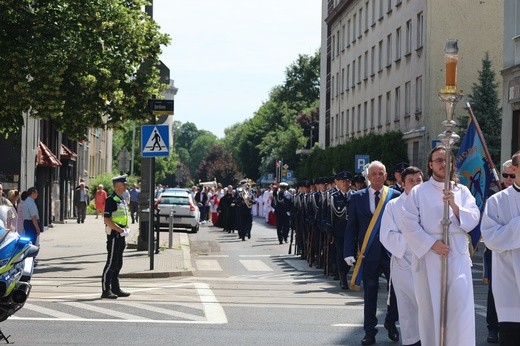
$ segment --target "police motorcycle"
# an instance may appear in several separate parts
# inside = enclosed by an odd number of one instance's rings
[[[18,233],[11,231],[0,226],[0,322],[4,321],[23,307],[30,293],[31,289],[30,280],[32,276],[34,267],[34,258],[38,254],[39,248],[32,244],[31,240],[27,237],[19,236]],[[4,340],[9,343],[8,338],[11,336],[6,336],[0,329],[0,340]]]

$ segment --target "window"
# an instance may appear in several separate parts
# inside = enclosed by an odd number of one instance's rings
[[[365,18],[364,24],[365,32],[369,31],[368,30],[368,18],[369,8],[369,4],[368,0],[365,4],[365,15],[364,20]]]
[[[366,131],[368,129],[367,124],[368,118],[367,113],[368,115],[368,102],[365,101],[364,104],[364,112],[363,117],[364,115],[363,122],[363,130]]]
[[[378,45],[378,70],[379,72],[382,71],[383,63],[383,41],[381,40]]]
[[[392,0],[387,0],[387,13],[393,12],[392,11]]]
[[[336,115],[336,119],[334,120],[336,120],[335,129],[335,139],[337,140],[339,137],[339,132],[340,128],[339,123],[339,117],[340,116]]]
[[[337,33],[336,48],[336,55],[339,56],[340,50],[340,33],[338,29]]]
[[[335,42],[336,38],[334,34],[332,37],[332,41],[331,50],[332,48],[331,55],[331,59],[333,60],[335,56],[335,50],[334,52],[335,46]]]
[[[424,41],[423,34],[423,24],[424,26],[423,20],[424,20],[422,11],[417,16],[417,49],[419,49],[423,47],[423,39]]]
[[[345,89],[345,68],[342,68],[341,77],[341,93],[343,93]]]
[[[396,7],[400,6],[402,2],[402,0],[396,0]]]
[[[341,39],[342,37],[341,44],[341,50],[343,51],[345,47],[345,43],[346,39],[345,34],[346,36],[346,27],[344,23],[342,26]]]
[[[358,78],[357,82],[358,84],[361,83],[361,77],[362,79],[361,70],[361,54],[358,58],[358,70],[357,72]]]
[[[410,82],[406,82],[405,85],[405,111],[404,115],[409,117],[410,113],[411,93],[411,84]]]
[[[371,14],[372,14],[371,26],[373,26],[375,25],[376,15],[376,1],[378,0],[371,0],[372,2]]]
[[[382,118],[382,111],[383,113],[382,104],[382,95],[379,95],[378,98],[378,105],[377,122],[377,126],[381,126]]]
[[[352,24],[353,32],[353,38],[352,42],[355,42],[356,40],[356,22],[357,22],[356,18],[357,18],[355,13],[353,16],[353,26]]]
[[[337,73],[336,74],[336,89],[335,94],[336,92],[336,98],[339,94],[340,84],[339,72]]]
[[[361,131],[361,104],[358,105],[357,120],[357,130],[358,132]]]
[[[370,120],[369,122],[371,127],[374,127],[375,119],[374,120],[375,111],[374,106],[375,108],[375,100],[373,97],[370,102]]]
[[[399,61],[401,58],[401,27],[398,27],[396,31],[396,61]]]
[[[350,18],[347,22],[347,32],[346,36],[347,35],[346,39],[347,43],[347,47],[349,47],[351,42],[351,21]]]
[[[415,94],[416,103],[415,112],[418,113],[422,112],[422,76],[420,76],[416,78],[416,96]]]
[[[408,20],[406,23],[406,48],[405,55],[411,54],[412,48],[412,20]]]
[[[348,108],[346,111],[346,134],[348,137],[350,130],[350,118],[349,120],[350,115],[350,111]]]
[[[370,69],[371,75],[372,77],[375,73],[375,46],[372,46],[371,51],[371,55],[370,60],[371,58],[371,67]]]
[[[343,138],[344,134],[344,111],[341,112],[340,123],[340,137]]]
[[[365,81],[368,77],[368,49],[364,54],[364,79]]]
[[[356,75],[356,60],[354,59],[352,63],[352,83],[351,85],[353,89],[355,87]]]
[[[332,138],[332,142],[336,141],[335,140],[335,128],[334,130],[335,122],[335,118],[333,115],[331,118],[330,127],[331,125],[330,133]]]
[[[352,107],[351,112],[351,133],[354,133],[354,128],[355,112],[355,107]]]
[[[400,91],[400,87],[396,87],[398,88],[395,88],[395,121],[399,121],[400,117],[401,114],[399,113],[401,112],[400,105],[400,96],[401,98]]]
[[[387,35],[387,52],[386,67],[388,68],[391,66],[392,62],[392,34],[388,34],[390,35]]]
[[[350,86],[350,65],[351,64],[347,65],[346,70],[346,90],[349,90]]]
[[[385,119],[387,124],[391,123],[390,122],[391,116],[391,91],[388,91],[386,94],[386,115]]]
[[[331,78],[331,98],[334,99],[334,87],[335,79],[333,75]]]
[[[362,27],[363,21],[363,8],[360,8],[359,11],[359,27],[358,38],[360,38],[361,39],[363,31],[363,25]]]
[[[379,0],[379,20],[381,21],[383,19],[384,15],[384,0]]]

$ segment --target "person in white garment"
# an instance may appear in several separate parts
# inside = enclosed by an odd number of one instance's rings
[[[427,163],[429,180],[413,188],[405,201],[403,209],[403,233],[413,254],[412,267],[414,285],[417,298],[420,303],[418,307],[420,339],[423,346],[440,345],[441,317],[441,265],[443,256],[447,256],[447,314],[445,334],[446,345],[475,345],[475,316],[472,275],[471,268],[472,264],[469,251],[467,234],[477,226],[480,218],[480,212],[473,196],[467,187],[457,182],[452,157],[450,170],[451,188],[444,190],[444,178],[446,170],[446,148],[438,145],[429,153]],[[449,243],[445,244],[442,240],[443,228],[441,222],[443,218],[445,201],[448,205],[450,225],[448,229]]]
[[[520,237],[518,236],[520,228],[520,150],[512,156],[512,165],[515,177],[514,184],[488,198],[484,211],[481,226],[481,232],[486,247],[492,250],[492,287],[499,324],[499,339],[500,345],[520,345]]]
[[[399,314],[399,321],[403,345],[412,345],[416,346],[421,345],[420,339],[418,317],[418,304],[414,288],[414,284],[411,267],[412,259],[412,253],[402,232],[403,225],[401,219],[403,205],[413,187],[423,182],[423,174],[421,170],[414,166],[410,166],[400,172],[401,183],[400,186],[404,192],[397,198],[390,200],[387,204],[382,219],[380,231],[380,240],[384,247],[392,254],[390,272],[391,284],[394,288],[396,296]]]
[[[263,216],[265,220],[266,224],[268,221],[269,213],[271,210],[271,200],[272,202],[271,194],[272,196],[271,190],[271,186],[269,186],[264,192],[262,196],[264,207]]]

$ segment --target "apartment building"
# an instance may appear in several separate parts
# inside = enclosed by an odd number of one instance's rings
[[[444,45],[447,38],[458,38],[459,56],[457,87],[467,94],[477,79],[484,53],[488,51],[494,67],[499,67],[502,60],[502,32],[503,10],[495,2],[467,0],[452,1],[441,0],[323,0],[323,12],[321,60],[320,127],[320,147],[325,148],[338,145],[370,133],[382,133],[400,129],[407,143],[410,163],[424,168],[427,154],[443,129],[442,122],[445,118],[444,104],[438,98],[438,91],[445,85]],[[456,107],[455,118],[464,112],[464,100]]]
[[[505,97],[503,98],[502,129],[501,162],[508,160],[516,151],[520,150],[520,1],[516,0],[504,0],[504,26],[503,45],[504,49],[503,60],[503,68],[501,72],[503,80],[503,93]]]

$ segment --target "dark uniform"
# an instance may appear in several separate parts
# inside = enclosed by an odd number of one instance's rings
[[[401,181],[401,172],[409,166],[407,163],[403,162],[402,162],[400,163],[399,163],[395,166],[394,175],[396,182],[392,185],[390,187],[402,193],[404,192],[404,190],[400,184],[399,182]]]
[[[256,203],[245,181],[240,181],[241,187],[237,188],[237,191],[235,196],[236,206],[236,222],[237,220],[236,228],[238,229],[239,237],[243,242],[246,236],[250,239],[251,237],[252,221],[252,214],[251,207]]]
[[[121,290],[119,280],[119,273],[123,264],[123,252],[126,246],[125,234],[112,229],[105,225],[105,229],[107,234],[107,259],[102,276],[102,288],[103,292],[101,298],[115,299],[118,297],[126,297],[131,294]],[[128,207],[124,199],[114,192],[106,199],[105,206],[104,217],[110,219],[118,226],[125,229],[128,227]],[[112,178],[113,184],[126,182],[126,176]]]
[[[274,194],[273,199],[271,206],[273,207],[276,218],[276,223],[277,233],[278,239],[280,244],[287,243],[288,236],[290,224],[290,214],[292,206],[292,200],[290,194],[286,190],[288,186],[287,183],[281,182],[278,191]]]
[[[344,260],[345,257],[343,253],[345,235],[348,217],[348,204],[353,190],[348,189],[345,193],[338,189],[330,195],[330,222],[334,239],[335,261],[340,281],[340,285],[342,289],[348,289],[347,275],[350,269]],[[336,180],[346,180],[351,181],[353,177],[350,172],[340,172],[335,177]]]

